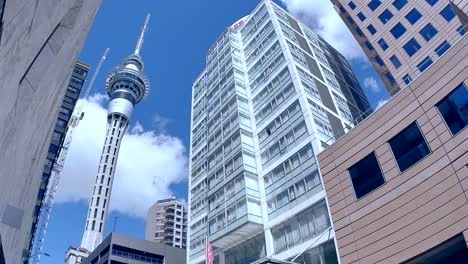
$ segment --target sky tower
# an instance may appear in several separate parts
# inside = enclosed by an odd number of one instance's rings
[[[115,170],[118,158],[120,146],[124,135],[128,127],[129,121],[135,105],[145,98],[149,93],[150,87],[148,79],[143,73],[144,65],[140,53],[144,37],[150,17],[148,13],[134,52],[134,53],[127,57],[120,66],[113,69],[106,79],[106,89],[111,99],[108,106],[107,125],[106,136],[96,177],[85,228],[82,240],[81,247],[86,249],[92,251],[101,243],[105,227]]]

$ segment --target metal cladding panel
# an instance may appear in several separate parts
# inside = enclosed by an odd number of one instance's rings
[[[337,139],[344,135],[345,133],[342,123],[338,118],[331,114],[332,113],[327,112],[327,115],[330,122],[330,124],[332,127],[332,129],[336,139]]]
[[[313,75],[317,77],[321,80],[324,81],[324,79],[321,73],[318,65],[316,61],[310,56],[305,53],[304,52],[304,57],[305,57],[310,71]]]
[[[324,105],[331,110],[336,113],[337,111],[331,96],[329,90],[327,86],[318,81],[315,81],[317,87],[321,98]]]
[[[295,31],[295,35],[299,43],[300,47],[306,51],[310,54],[312,54],[312,52],[308,44],[307,43],[306,39],[301,35],[296,32]]]

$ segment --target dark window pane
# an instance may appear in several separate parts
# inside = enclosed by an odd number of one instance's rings
[[[397,39],[403,35],[406,31],[406,29],[400,22],[396,24],[390,31],[395,38],[396,39]]]
[[[340,6],[339,8],[341,13],[346,13],[346,11],[343,6]]]
[[[367,28],[369,32],[373,35],[377,32],[373,25],[371,23]]]
[[[422,16],[418,10],[414,8],[404,17],[412,24],[415,24]]]
[[[371,10],[372,11],[376,10],[379,6],[380,6],[381,2],[380,0],[372,0],[368,5],[368,6]]]
[[[462,26],[460,26],[457,30],[458,33],[463,36],[465,33],[465,28],[462,24]]]
[[[416,122],[415,122],[403,130],[389,141],[392,151],[399,167],[401,172],[405,171],[407,169],[428,155],[430,152],[429,148],[422,135]]]
[[[410,57],[414,55],[421,47],[417,41],[413,38],[411,40],[407,42],[408,43],[403,46],[404,49]]]
[[[390,57],[390,60],[393,64],[396,69],[397,69],[401,66],[401,62],[399,60],[396,55],[392,55],[394,56]]]
[[[395,8],[399,10],[403,8],[408,2],[408,0],[396,0],[393,2],[393,6],[395,6]]]
[[[381,15],[379,15],[379,18],[383,24],[386,24],[393,16],[393,14],[387,9],[383,11]]]
[[[350,24],[353,25],[355,23],[353,19],[352,18],[348,16],[347,18]]]
[[[386,76],[387,79],[392,86],[395,84],[395,81],[393,77],[390,72],[387,72],[385,76]]]
[[[384,51],[388,48],[388,46],[384,39],[383,38],[379,40],[378,43]]]
[[[354,10],[356,7],[356,6],[351,0],[348,5],[350,6],[350,8]]]
[[[358,199],[371,192],[381,186],[385,183],[382,173],[374,153],[372,153],[367,156],[348,169],[354,189],[356,196]]]
[[[466,86],[462,83],[454,90],[437,104],[437,106],[446,123],[450,130],[454,135],[466,127],[468,123],[468,91]]]
[[[369,41],[365,41],[365,44],[369,50],[373,50],[374,48],[370,43]]]
[[[407,83],[407,85],[410,84],[412,81],[412,79],[410,75],[408,74],[406,75],[402,78],[406,85]]]
[[[384,66],[384,62],[382,61],[381,57],[377,55],[374,59],[375,59],[375,60],[380,66]]]
[[[363,35],[364,37],[364,35],[360,28],[356,28],[356,31],[358,35],[362,37]]]
[[[431,23],[429,23],[419,32],[426,41],[430,41],[438,32],[435,28]]]
[[[363,21],[366,19],[366,18],[362,12],[359,12],[357,15],[360,20]]]
[[[448,22],[449,22],[455,17],[455,13],[450,4],[448,4],[440,13],[441,16]]]
[[[426,2],[432,6],[436,4],[438,1],[439,0],[426,0]]]
[[[431,58],[429,57],[427,57],[421,61],[417,66],[420,71],[423,72],[431,65],[432,65],[433,62]]]
[[[447,42],[449,41],[444,41],[441,45],[436,48],[435,51],[439,56],[441,56],[451,47],[450,43]]]

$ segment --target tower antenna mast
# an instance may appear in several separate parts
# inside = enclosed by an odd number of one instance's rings
[[[142,47],[142,45],[144,41],[144,36],[148,26],[150,18],[150,14],[147,14],[144,25],[141,32],[139,39],[138,39],[134,54],[139,55],[140,51]]]

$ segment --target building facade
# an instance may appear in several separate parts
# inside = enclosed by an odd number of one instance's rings
[[[468,258],[468,169],[467,165],[468,155],[468,37],[457,42],[435,63],[385,105],[318,156],[334,225],[341,263],[465,263]]]
[[[121,264],[125,263],[140,264],[148,263],[163,264],[181,264],[186,263],[185,250],[178,248],[150,241],[138,239],[116,233],[111,233],[87,258],[82,261],[83,264]]]
[[[337,263],[333,232],[329,218],[324,191],[315,155],[354,126],[357,121],[367,116],[371,110],[367,100],[346,59],[321,38],[288,14],[285,10],[270,1],[262,1],[251,14],[241,19],[225,30],[209,50],[206,60],[206,67],[193,84],[189,189],[188,264],[204,263],[206,237],[215,249],[215,263],[250,263],[265,257],[307,263],[311,259]]]
[[[186,248],[187,230],[187,211],[182,201],[179,201],[174,198],[169,198],[167,199],[159,200],[148,210],[146,222],[146,231],[145,240],[153,241],[180,248]]]
[[[77,62],[73,71],[72,76],[68,85],[66,88],[66,92],[58,113],[57,122],[54,128],[47,153],[47,156],[42,174],[41,183],[38,192],[36,205],[34,209],[34,215],[32,236],[30,248],[31,250],[36,232],[41,208],[44,198],[49,181],[52,172],[52,168],[57,159],[62,148],[70,119],[85,82],[89,70],[89,66],[80,62]]]
[[[87,0],[67,0],[56,2],[38,2],[31,0],[21,0],[9,1],[0,1],[0,85],[2,92],[0,99],[0,146],[5,155],[0,156],[1,171],[0,176],[0,231],[3,251],[6,263],[21,263],[27,261],[31,237],[34,227],[33,223],[37,217],[38,194],[42,181],[42,173],[59,111],[71,76],[79,53],[101,1]]]
[[[91,252],[88,250],[84,248],[80,247],[76,247],[70,246],[67,250],[65,258],[65,264],[80,264],[84,263],[84,260],[88,257]]]
[[[353,34],[367,55],[385,84],[390,94],[394,95],[402,88],[408,85],[438,59],[456,42],[463,36],[468,28],[466,16],[468,9],[467,1],[453,0],[393,0],[389,1],[379,0],[331,0],[340,16]]]

